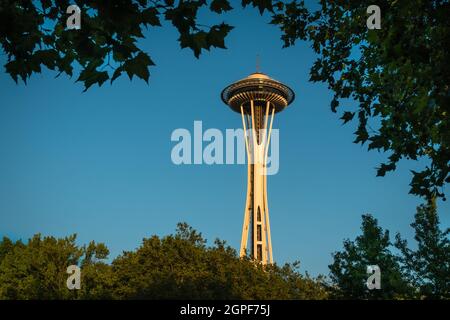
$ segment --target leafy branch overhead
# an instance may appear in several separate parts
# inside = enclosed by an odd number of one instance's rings
[[[365,0],[333,1],[321,1],[318,11],[310,11],[302,1],[290,1],[281,12],[274,12],[271,23],[278,26],[282,33],[281,38],[285,47],[293,46],[297,40],[309,41],[318,56],[310,71],[310,80],[314,82],[325,82],[334,93],[330,109],[337,113],[339,105],[344,105],[341,118],[344,124],[357,118],[357,126],[355,143],[368,144],[368,148],[389,153],[388,161],[377,169],[377,176],[384,176],[387,172],[395,170],[401,159],[426,159],[429,164],[423,171],[413,172],[410,193],[431,199],[444,196],[444,185],[450,182],[450,67],[449,63],[450,33],[449,15],[450,7],[449,1],[429,0],[397,1],[387,0],[377,2],[381,12],[381,30],[368,30],[366,23],[368,18],[367,9],[374,2]],[[344,106],[349,100],[357,102],[357,107]]]
[[[310,71],[310,81],[323,82],[335,93],[330,105],[333,112],[343,111],[340,117],[344,123],[357,122],[354,143],[367,144],[368,148],[389,153],[388,160],[377,168],[377,175],[381,176],[396,169],[400,159],[426,159],[428,164],[423,171],[413,171],[410,193],[428,198],[444,197],[444,186],[450,182],[450,56],[450,26],[448,19],[450,8],[448,1],[434,0],[420,0],[402,1],[384,0],[376,2],[381,10],[381,30],[368,30],[366,24],[368,7],[374,3],[367,0],[332,1],[328,0],[320,1],[318,10],[310,10],[303,1],[243,0],[239,3],[243,7],[251,6],[272,16],[272,24],[280,28],[282,41],[285,47],[294,46],[297,40],[308,41],[318,56]],[[208,26],[197,22],[199,10],[205,9],[219,15],[232,10],[237,1],[219,0],[163,0],[122,0],[118,1],[86,0],[75,1],[82,13],[82,28],[78,30],[65,30],[69,1],[63,0],[23,1],[2,0],[0,4],[0,43],[8,58],[5,69],[17,83],[20,78],[25,82],[32,74],[41,72],[41,66],[72,76],[74,65],[82,66],[77,81],[83,82],[86,90],[94,84],[101,85],[108,80],[112,82],[124,73],[131,79],[135,76],[149,82],[149,67],[155,65],[149,55],[140,49],[138,40],[143,37],[143,27],[161,27],[164,20],[177,29],[181,48],[190,48],[198,59],[203,50],[214,48],[226,48],[225,39],[233,27],[223,22]],[[344,107],[350,99],[358,103],[357,107]]]
[[[208,2],[204,0],[194,1],[171,1],[123,0],[119,1],[87,0],[75,1],[81,11],[82,28],[75,30],[66,29],[67,14],[66,10],[70,3],[64,0],[30,1],[15,1],[7,0],[0,3],[0,19],[2,23],[0,30],[0,43],[8,58],[5,69],[16,82],[20,79],[25,82],[34,73],[40,73],[42,65],[61,74],[73,75],[74,66],[80,66],[81,70],[77,80],[84,83],[85,90],[95,84],[101,85],[108,80],[112,82],[125,72],[131,79],[135,76],[149,82],[149,67],[155,65],[148,54],[139,47],[138,40],[144,38],[143,28],[161,27],[164,19],[178,30],[180,46],[184,48],[190,48],[198,59],[203,50],[214,48],[226,48],[224,39],[233,28],[224,22],[207,27],[198,23],[197,14],[203,6],[219,14],[233,9],[227,0],[215,0]]]

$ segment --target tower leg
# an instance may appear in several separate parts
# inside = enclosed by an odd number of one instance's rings
[[[248,163],[248,170],[247,193],[241,242],[240,254],[241,258],[247,254],[249,231],[251,229],[251,248],[250,252],[251,258],[264,264],[273,263],[272,247],[271,242],[267,197],[267,171],[266,164],[271,131],[274,114],[274,108],[272,108],[270,125],[267,131],[270,106],[268,101],[265,107],[265,120],[262,106],[258,106],[256,111],[253,99],[250,103],[250,109],[251,127],[247,128],[245,119],[246,115],[243,106],[241,106],[241,112],[243,124]],[[251,131],[251,136],[246,133]]]

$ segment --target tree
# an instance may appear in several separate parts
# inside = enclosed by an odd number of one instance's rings
[[[92,242],[86,246],[78,247],[75,243],[76,236],[72,236],[61,239],[36,235],[25,244],[20,241],[13,242],[5,237],[0,243],[0,299],[237,299],[325,299],[329,293],[321,277],[315,279],[299,273],[297,264],[287,264],[282,267],[273,266],[264,266],[248,259],[240,259],[235,250],[226,245],[224,241],[216,240],[214,246],[208,247],[202,235],[186,224],[179,224],[176,234],[163,237],[153,236],[144,240],[141,246],[134,251],[128,251],[117,257],[110,265],[102,261],[107,258],[109,252],[104,244]],[[73,264],[81,266],[81,289],[71,291],[66,288],[67,267]]]
[[[240,259],[237,255],[235,250],[225,245],[224,241],[216,240],[214,246],[208,247],[200,233],[199,233],[184,223],[179,225],[176,234],[161,238],[154,236],[143,240],[142,244],[136,251],[126,252],[114,260],[112,265],[116,280],[114,296],[121,299],[324,299],[328,294],[320,279],[316,280],[298,273],[294,266],[288,264],[283,267],[273,266],[264,267],[248,259]]]
[[[440,230],[439,225],[439,221],[435,200],[429,203],[418,207],[415,216],[415,220],[410,226],[414,228],[415,234],[415,239],[417,243],[417,249],[413,250],[407,247],[407,241],[401,238],[400,234],[396,234],[396,246],[400,251],[402,255],[401,261],[404,269],[410,280],[419,290],[419,298],[444,299],[450,299],[450,238],[449,240],[450,229],[448,228],[444,231]]]
[[[351,121],[355,116],[358,120],[355,143],[368,143],[368,148],[389,152],[389,161],[378,168],[377,175],[384,176],[386,172],[395,170],[399,160],[403,158],[415,160],[421,158],[429,159],[429,164],[420,172],[413,172],[410,193],[430,199],[434,197],[444,197],[443,185],[450,182],[450,67],[448,62],[450,58],[450,25],[447,20],[450,13],[450,2],[441,0],[422,0],[406,1],[386,0],[375,3],[381,8],[381,30],[369,30],[366,25],[368,7],[374,3],[368,0],[331,1],[321,0],[318,11],[309,11],[303,1],[294,0],[283,6],[281,11],[274,13],[272,23],[280,27],[285,48],[294,45],[298,39],[310,41],[313,49],[319,56],[311,69],[310,81],[323,82],[335,93],[330,107],[334,113],[342,101],[355,100],[358,104],[357,108],[345,106],[341,118],[344,124]]]
[[[111,266],[104,261],[108,259],[109,251],[105,244],[91,241],[88,246],[83,247],[84,254],[83,259],[80,264],[81,272],[81,288],[78,297],[80,299],[113,299],[112,291],[114,286],[114,275]]]
[[[392,244],[389,237],[389,230],[384,230],[378,226],[377,220],[370,215],[362,215],[362,234],[353,241],[348,239],[344,241],[344,250],[333,254],[333,263],[329,266],[332,285],[332,297],[339,299],[397,299],[410,297],[413,291],[407,280],[403,274],[397,257],[392,254],[390,250]],[[378,265],[381,272],[381,289],[377,289],[369,290],[365,284],[368,278],[367,269],[368,265]]]
[[[109,252],[104,245],[92,243],[87,247],[79,247],[75,244],[76,236],[74,235],[61,239],[57,239],[53,237],[42,237],[38,233],[25,244],[20,241],[14,243],[6,237],[0,244],[0,299],[65,299],[105,297],[105,292],[99,292],[95,290],[103,280],[102,274],[105,264],[97,260],[105,259]],[[70,265],[78,265],[84,267],[81,275],[82,283],[89,282],[91,284],[79,291],[75,290],[71,291],[66,288],[66,281],[69,275],[65,272]],[[93,269],[95,269],[95,276],[93,276]]]

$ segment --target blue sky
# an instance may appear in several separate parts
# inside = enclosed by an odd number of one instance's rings
[[[192,131],[194,120],[203,120],[203,128],[241,128],[241,117],[220,102],[220,92],[225,86],[255,71],[255,56],[260,54],[262,71],[290,86],[296,92],[296,101],[285,111],[275,116],[274,128],[280,128],[280,171],[267,179],[274,258],[279,263],[301,260],[301,270],[314,274],[327,273],[332,251],[340,250],[344,238],[353,238],[360,232],[361,214],[371,212],[392,234],[398,231],[408,239],[413,239],[410,224],[420,199],[408,194],[411,169],[420,169],[424,163],[402,160],[397,171],[383,178],[376,178],[375,167],[387,156],[352,143],[355,124],[343,126],[329,106],[332,94],[324,84],[308,83],[310,67],[316,57],[306,43],[298,43],[294,48],[282,49],[279,30],[268,24],[269,16],[260,17],[257,10],[245,9],[223,16],[203,15],[205,25],[224,20],[236,27],[227,38],[228,50],[214,50],[204,53],[198,61],[190,51],[179,49],[176,31],[170,26],[145,32],[146,38],[141,43],[157,65],[151,69],[150,85],[136,79],[131,82],[124,75],[111,86],[93,87],[84,94],[82,84],[47,71],[33,76],[27,85],[15,83],[5,72],[0,73],[0,234],[16,239],[26,239],[39,232],[45,235],[64,236],[77,232],[80,244],[93,240],[107,243],[113,258],[123,251],[136,248],[143,238],[154,234],[165,235],[174,231],[177,222],[185,221],[203,233],[211,244],[216,237],[226,240],[233,248],[239,248],[245,200],[247,171],[245,165],[172,165],[170,154],[175,143],[170,140],[172,130],[184,127]],[[439,202],[442,227],[450,226],[449,203]],[[3,66],[6,57],[2,55],[0,61]]]

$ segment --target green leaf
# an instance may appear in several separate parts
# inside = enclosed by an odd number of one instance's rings
[[[20,66],[21,66],[19,62],[15,60],[14,60],[5,64],[5,66],[6,72],[10,74],[10,75],[16,83],[17,85],[18,81],[18,76],[20,72]]]
[[[381,164],[380,167],[377,168],[377,176],[385,176],[386,172],[395,170],[396,166],[396,164],[391,162],[392,163],[386,164]]]
[[[33,56],[33,60],[37,61],[41,64],[43,64],[48,68],[52,70],[54,70],[57,63],[57,60],[59,60],[59,56],[57,51],[52,49],[48,49],[50,50],[39,50],[35,52]]]
[[[368,146],[368,150],[375,149],[384,149],[385,152],[389,147],[389,141],[382,135],[376,135],[369,138],[370,142],[371,141]]]
[[[50,7],[52,6],[52,1],[50,0],[43,0],[41,1],[42,7],[45,10]]]
[[[142,21],[145,25],[149,24],[152,26],[161,26],[160,20],[159,17],[159,12],[156,8],[152,7],[142,11]]]
[[[207,40],[210,46],[216,47],[219,48],[226,49],[225,43],[225,39],[228,34],[233,28],[233,27],[227,24],[222,23],[221,25],[217,25],[212,27],[207,36]]]
[[[232,10],[233,9],[230,4],[228,0],[213,0],[210,5],[210,10],[214,12],[220,13]]]
[[[357,137],[356,138],[354,141],[354,143],[359,143],[363,144],[368,140],[369,136],[367,130],[364,125],[362,125],[360,124],[356,132],[355,133]]]
[[[111,78],[111,84],[112,84],[114,80],[120,76],[124,70],[122,66],[118,67],[114,72],[112,77]]]
[[[258,7],[259,10],[261,15],[263,14],[265,10],[267,10],[271,12],[273,12],[273,5],[272,0],[242,0],[242,6],[245,8],[247,5],[252,4],[253,7]]]
[[[378,30],[368,30],[367,33],[367,38],[368,42],[373,43],[373,44],[377,42],[378,40]]]
[[[344,113],[340,119],[344,120],[343,121],[343,124],[345,124],[353,119],[353,118],[355,114],[354,112],[349,112],[348,111],[344,112]]]
[[[336,112],[337,110],[338,105],[339,107],[339,102],[337,98],[334,98],[331,102],[331,108],[332,112]]]
[[[84,86],[85,86],[84,92],[85,92],[93,85],[97,83],[100,87],[104,82],[108,80],[109,76],[106,70],[101,72],[94,69],[86,68],[81,72],[79,78],[75,81],[78,82],[84,82]]]
[[[135,75],[144,80],[148,83],[149,75],[149,69],[148,71],[149,66],[154,65],[153,61],[150,58],[147,54],[143,52],[139,52],[137,56],[132,59],[125,62],[123,66],[123,70],[126,71],[131,81],[134,75]]]

